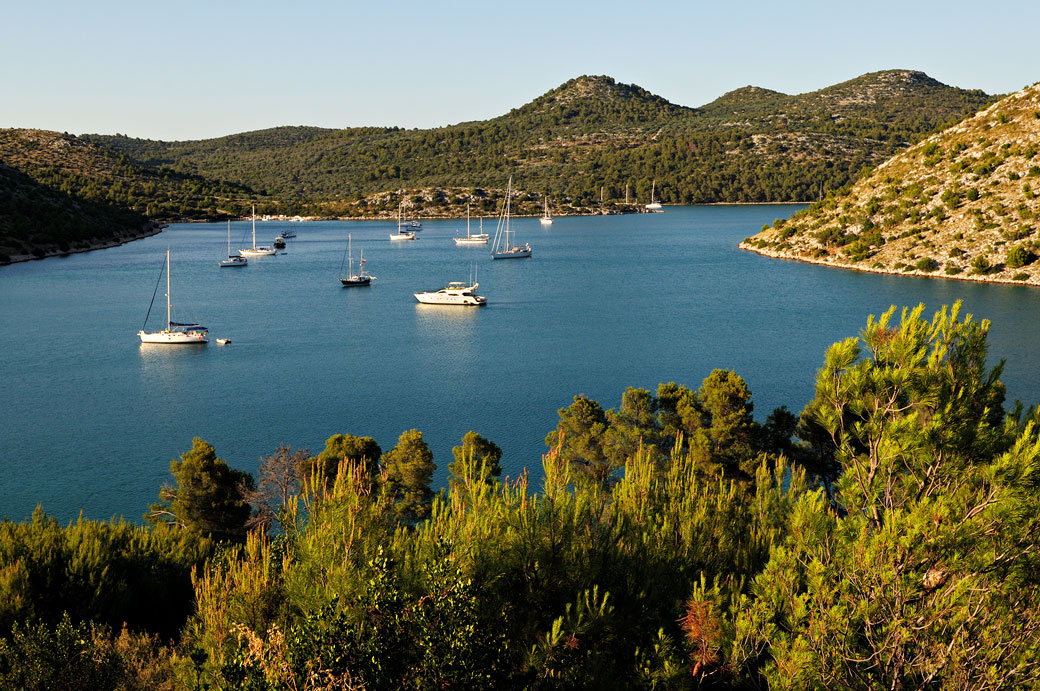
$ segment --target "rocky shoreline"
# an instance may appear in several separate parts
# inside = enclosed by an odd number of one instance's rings
[[[1032,277],[1026,280],[1016,280],[979,274],[971,275],[959,274],[951,275],[924,271],[914,268],[907,270],[900,270],[882,267],[866,267],[859,264],[810,258],[787,252],[780,252],[753,246],[746,242],[742,242],[737,246],[741,249],[772,258],[802,262],[840,269],[845,269],[868,273],[921,277],[935,279],[954,280],[1015,285],[1040,286],[1040,279]]]

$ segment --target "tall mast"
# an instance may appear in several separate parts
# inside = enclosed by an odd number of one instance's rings
[[[252,207],[252,241],[253,249],[256,250],[255,233],[255,203]]]
[[[167,291],[166,295],[167,299],[167,331],[171,330],[172,317],[171,310],[171,277],[170,250],[168,247],[167,254]]]
[[[467,203],[467,239],[471,238],[470,237],[470,205],[471,204]]]
[[[507,187],[506,212],[505,235],[506,243],[507,247],[509,245],[510,219],[511,188],[511,175],[508,180]]]

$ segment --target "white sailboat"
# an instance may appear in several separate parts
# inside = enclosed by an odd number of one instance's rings
[[[661,210],[662,206],[661,203],[655,200],[655,194],[656,180],[654,180],[652,186],[651,199],[650,203],[646,204],[645,208],[650,210],[655,211]]]
[[[471,234],[470,229],[470,207],[467,203],[467,233],[465,237],[454,237],[455,245],[486,245],[489,240],[489,235],[482,232],[482,218],[481,221],[481,232],[477,234]]]
[[[137,333],[142,343],[168,344],[206,344],[207,340],[208,329],[196,323],[180,323],[172,321],[171,274],[170,252],[168,248],[166,255],[165,266],[167,281],[166,299],[167,305],[166,328],[155,332],[146,332],[143,328]],[[145,328],[154,302],[154,295],[145,320]]]
[[[540,219],[540,223],[543,225],[551,225],[553,222],[551,215],[548,208],[548,200],[547,195],[544,200],[544,206],[543,215]]]
[[[522,246],[512,244],[513,231],[511,230],[510,219],[511,187],[511,175],[507,187],[507,193],[504,214],[500,217],[491,254],[492,259],[531,258],[531,247],[529,243]]]
[[[227,250],[228,254],[226,260],[222,260],[219,264],[221,268],[234,267],[240,267],[248,265],[248,260],[245,256],[231,254],[230,239],[230,219],[228,219],[227,226]]]
[[[403,230],[402,225],[402,219],[403,203],[399,204],[398,225],[397,234],[389,234],[390,241],[415,241],[415,232]]]
[[[255,234],[255,204],[252,210],[252,248],[239,248],[239,254],[245,257],[275,255],[276,249],[272,247],[257,247]]]
[[[363,256],[363,249],[362,251],[359,266],[359,270],[357,274],[353,273],[352,255],[351,242],[352,244],[351,234],[348,234],[347,259],[347,276],[342,276],[342,262],[339,280],[344,287],[369,286],[374,277],[368,274],[365,270],[364,265],[366,261]]]

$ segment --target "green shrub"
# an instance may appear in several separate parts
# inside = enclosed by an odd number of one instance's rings
[[[925,257],[918,260],[915,265],[918,270],[926,272],[934,272],[940,267],[939,263],[934,259],[930,257]]]
[[[963,268],[956,266],[947,266],[944,272],[948,275],[955,275],[959,274],[963,272]]]
[[[971,268],[970,274],[975,275],[984,275],[989,273],[994,269],[985,255],[977,255],[972,259],[970,264]]]
[[[1033,262],[1036,258],[1030,251],[1026,250],[1023,246],[1019,245],[1011,248],[1006,255],[1006,264],[1008,268],[1015,269],[1025,266]]]
[[[1029,278],[1029,274],[1025,273],[1016,273],[1012,278],[1012,280],[1019,281],[1024,281]]]

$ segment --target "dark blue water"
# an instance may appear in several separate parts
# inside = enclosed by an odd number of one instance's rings
[[[871,312],[923,302],[932,309],[962,298],[969,312],[992,320],[991,359],[1008,358],[1005,376],[1010,399],[1040,401],[1040,291],[1023,287],[867,274],[770,259],[735,249],[738,241],[799,206],[668,208],[666,214],[558,219],[546,230],[534,218],[517,221],[517,241],[532,243],[534,259],[491,262],[487,248],[457,248],[450,239],[465,222],[428,220],[416,243],[389,243],[389,222],[326,222],[301,224],[285,255],[251,260],[245,269],[218,269],[226,243],[224,224],[182,224],[124,247],[0,268],[0,345],[5,358],[0,399],[0,514],[22,519],[39,503],[57,517],[140,517],[169,476],[169,462],[202,436],[233,466],[254,471],[258,460],[283,442],[317,452],[336,432],[373,436],[387,451],[405,429],[421,428],[439,466],[435,482],[444,483],[451,449],[472,428],[503,447],[505,472],[513,477],[525,467],[539,475],[544,435],[555,426],[558,411],[580,392],[615,408],[626,386],[653,388],[663,380],[697,387],[713,368],[731,368],[748,380],[759,419],[781,403],[798,412],[812,395],[814,375],[829,344],[859,332]],[[209,325],[211,338],[231,337],[232,346],[176,347],[142,346],[137,339],[168,246],[173,252],[175,319]],[[419,306],[410,294],[466,279],[474,269],[489,306],[477,309]],[[337,280],[348,231],[377,279],[370,288],[342,288]],[[258,239],[267,245],[286,224],[262,223]],[[157,329],[165,309],[160,288],[150,327]],[[238,223],[231,230],[235,247],[248,224]]]

